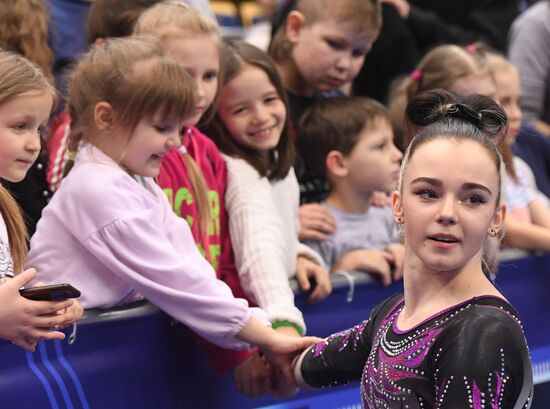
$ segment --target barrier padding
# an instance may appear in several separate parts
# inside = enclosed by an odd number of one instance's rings
[[[0,407],[22,409],[100,409],[255,408],[289,409],[360,408],[358,385],[335,389],[302,391],[291,399],[284,401],[272,398],[250,399],[238,394],[234,387],[231,373],[217,377],[209,367],[203,354],[195,345],[189,330],[149,304],[143,304],[109,311],[87,311],[85,318],[78,326],[75,343],[71,344],[67,341],[41,342],[35,353],[27,353],[8,342],[0,342],[2,361],[0,368]],[[532,408],[546,408],[550,385],[550,287],[550,254],[503,261],[496,285],[520,313],[526,335],[531,349],[536,387],[535,399]],[[365,319],[372,307],[385,298],[403,290],[399,283],[386,288],[360,274],[345,275],[334,277],[335,291],[326,301],[314,304],[308,303],[306,294],[297,294],[296,303],[304,312],[309,334],[323,336],[349,327]]]

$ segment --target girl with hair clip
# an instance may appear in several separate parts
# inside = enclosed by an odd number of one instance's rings
[[[51,340],[64,338],[64,334],[51,329],[71,324],[81,317],[82,310],[77,302],[72,300],[58,301],[34,301],[23,298],[19,293],[19,288],[29,283],[36,273],[33,268],[21,272],[27,253],[27,233],[21,212],[16,202],[7,190],[0,184],[0,298],[3,307],[0,313],[0,338],[10,340],[19,347],[33,352],[38,341],[42,339]],[[41,70],[28,60],[11,52],[0,50],[0,177],[2,181],[17,182],[21,181],[38,156],[41,143],[40,139],[50,115],[56,98],[55,90]]]
[[[86,40],[89,47],[102,42],[107,38],[116,38],[125,37],[132,34],[136,22],[143,11],[161,1],[159,0],[95,0],[90,2],[85,31]],[[68,142],[70,130],[70,118],[66,108],[52,120],[51,131],[47,139],[48,161],[46,176],[47,181],[52,192],[56,191],[63,177],[64,170],[69,160]],[[64,61],[68,65],[74,65],[74,61]],[[64,89],[67,85],[65,77],[64,79]]]
[[[295,377],[299,385],[314,387],[332,386],[360,380],[363,406],[367,408],[488,408],[530,408],[533,389],[532,371],[528,349],[517,313],[485,275],[482,268],[483,248],[488,236],[496,236],[503,225],[506,211],[502,201],[504,172],[501,156],[492,140],[507,129],[507,118],[500,107],[487,97],[476,95],[462,98],[443,91],[428,91],[417,96],[408,104],[406,118],[410,133],[416,134],[403,157],[398,191],[392,194],[393,211],[396,222],[402,225],[405,240],[404,295],[395,295],[375,307],[366,321],[352,328],[333,335],[302,353],[295,363]]]
[[[278,370],[289,370],[283,354],[305,347],[313,340],[284,337],[265,325],[265,316],[261,310],[249,308],[245,300],[233,298],[229,288],[215,277],[215,272],[199,252],[186,222],[174,214],[166,197],[154,181],[166,152],[179,146],[182,126],[193,114],[198,100],[195,83],[177,62],[165,56],[159,43],[153,39],[127,38],[108,40],[84,55],[74,72],[69,92],[68,107],[72,122],[69,149],[77,155],[63,183],[46,209],[31,244],[28,265],[38,268],[42,281],[69,281],[82,291],[82,303],[85,308],[108,308],[145,298],[210,341],[226,347],[237,348],[250,343],[262,348]]]
[[[288,280],[295,275],[301,289],[305,291],[311,290],[310,301],[321,300],[331,292],[329,276],[318,254],[298,241],[298,219],[299,189],[292,165],[294,158],[294,146],[287,129],[287,106],[283,86],[273,63],[265,53],[257,48],[243,42],[226,42],[222,50],[222,65],[225,69],[218,109],[214,119],[207,128],[207,133],[216,143],[224,155],[228,170],[228,185],[226,195],[226,207],[229,214],[229,224],[237,267],[245,291],[266,313],[276,329],[297,336],[305,333],[305,324],[301,312],[294,306],[294,297]],[[312,285],[310,279],[315,280],[316,284]]]
[[[475,93],[489,96],[495,100],[499,100],[499,90],[497,86],[494,67],[484,45],[472,44],[462,48],[450,45],[437,47],[425,56],[411,76],[403,80],[390,103],[390,109],[393,125],[399,127],[399,123],[403,121],[403,104],[419,92],[435,88],[441,88],[463,95]],[[510,143],[504,137],[495,142],[502,154],[506,169],[505,176],[506,193],[505,199],[510,215],[506,222],[506,227],[503,231],[504,241],[511,246],[524,250],[535,250],[550,251],[550,211],[535,198],[535,192],[527,186],[523,178],[517,175]],[[494,241],[489,252],[489,260],[493,270],[496,264],[498,242]],[[512,128],[517,127],[517,111],[509,110],[513,123]]]
[[[444,45],[436,47],[426,54],[421,60],[414,71],[408,76],[396,82],[390,91],[389,102],[390,115],[396,138],[396,145],[401,147],[404,152],[410,141],[404,138],[404,115],[407,104],[417,93],[437,88],[443,89],[463,95],[476,93],[488,96],[495,99],[497,92],[492,72],[484,55],[474,44],[465,47],[454,45]]]
[[[213,267],[219,279],[227,283],[236,297],[247,298],[240,282],[234,259],[225,206],[225,193],[227,185],[227,170],[225,162],[213,141],[198,130],[197,123],[210,120],[215,108],[218,94],[220,71],[220,58],[219,51],[221,40],[216,22],[192,7],[180,2],[166,1],[153,6],[142,14],[135,27],[136,34],[151,34],[159,37],[164,50],[180,64],[196,82],[199,99],[191,117],[187,120],[179,149],[171,150],[164,155],[157,182],[167,195],[175,213],[189,223],[195,241],[201,252]],[[199,344],[206,353],[213,368],[218,372],[233,369],[236,387],[241,393],[251,396],[260,396],[267,392],[269,384],[268,379],[269,372],[264,360],[260,358],[257,350],[243,351],[226,350],[199,338]]]

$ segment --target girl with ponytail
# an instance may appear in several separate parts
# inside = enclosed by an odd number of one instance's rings
[[[414,96],[420,92],[437,88],[443,89],[463,95],[475,93],[495,98],[497,93],[492,72],[483,52],[479,51],[477,46],[471,45],[464,47],[456,45],[441,45],[433,49],[425,55],[411,74],[396,82],[390,91],[389,102],[389,107],[392,123],[397,141],[397,145],[402,147],[404,152],[411,140],[404,135],[404,124],[405,110],[408,103]]]
[[[195,82],[177,62],[165,54],[158,40],[134,36],[122,39],[110,39],[103,44],[94,46],[81,60],[74,71],[69,92],[68,107],[71,118],[70,148],[76,150],[73,166],[44,212],[36,233],[32,238],[28,264],[38,268],[42,282],[69,281],[82,291],[82,305],[87,308],[108,308],[133,302],[145,298],[205,338],[221,346],[237,348],[253,344],[263,349],[267,358],[281,370],[289,369],[285,354],[311,345],[313,339],[282,336],[267,326],[265,314],[257,308],[250,308],[245,300],[234,298],[229,287],[216,278],[215,272],[198,250],[187,222],[174,214],[164,193],[155,182],[166,153],[180,146],[182,129],[195,112],[198,96]]]
[[[157,181],[167,196],[175,213],[189,223],[195,241],[201,252],[217,273],[217,277],[227,283],[236,297],[247,298],[240,281],[234,258],[227,213],[225,207],[225,196],[227,185],[227,170],[225,162],[213,141],[199,130],[197,126],[208,122],[215,110],[218,97],[221,72],[219,51],[221,40],[216,22],[189,5],[174,1],[165,1],[157,4],[144,12],[140,17],[135,28],[135,34],[153,35],[159,38],[162,46],[193,78],[200,94],[200,98],[181,136],[181,146],[165,154]],[[269,385],[267,364],[260,357],[257,350],[239,351],[223,349],[199,337],[198,341],[216,372],[233,370],[236,386],[241,393],[252,396],[259,396],[266,393]]]

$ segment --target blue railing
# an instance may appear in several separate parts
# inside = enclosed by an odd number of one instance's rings
[[[292,399],[283,401],[273,398],[250,399],[238,394],[234,388],[231,374],[214,375],[201,351],[197,348],[189,331],[149,304],[143,303],[124,308],[106,311],[88,310],[77,331],[75,342],[41,342],[35,353],[27,353],[7,342],[0,342],[2,361],[0,368],[0,407],[23,409],[106,409],[245,408],[263,407],[296,409],[301,408],[360,408],[358,386],[330,390],[302,391]],[[520,313],[531,350],[537,389],[546,388],[550,379],[550,327],[547,323],[550,316],[550,256],[534,256],[504,261],[496,281],[500,289]],[[297,295],[297,304],[303,311],[310,334],[323,336],[351,326],[366,318],[371,308],[384,298],[402,290],[400,284],[385,288],[365,275],[356,274],[334,276],[334,293],[322,303],[310,304],[303,293]],[[546,408],[548,403],[536,399],[542,392],[535,395],[533,408]]]

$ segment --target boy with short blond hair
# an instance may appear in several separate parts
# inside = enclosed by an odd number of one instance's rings
[[[339,229],[325,241],[312,240],[306,242],[319,253],[332,271],[344,270],[348,271],[363,270],[380,275],[385,286],[401,276],[403,248],[395,234],[395,224],[390,207],[371,207],[372,195],[376,192],[392,192],[396,187],[402,153],[394,146],[392,128],[386,108],[377,102],[367,98],[337,97],[321,101],[304,114],[299,125],[300,139],[299,144],[308,148],[303,150],[303,159],[313,176],[326,178],[330,186],[330,194],[322,204],[336,221]]]
[[[275,34],[269,51],[276,64],[288,92],[291,106],[291,120],[297,124],[300,115],[315,101],[315,96],[320,93],[339,91],[341,87],[351,82],[359,72],[365,57],[379,33],[381,25],[381,13],[379,3],[375,0],[297,0],[294,10],[290,11],[284,23]],[[304,101],[294,101],[295,97],[304,98]],[[293,102],[301,103],[299,107],[293,107]]]
[[[300,139],[295,127],[304,111],[324,98],[343,95],[342,88],[350,85],[359,72],[366,56],[379,33],[381,26],[381,11],[379,1],[373,0],[297,0],[273,39],[270,49],[270,54],[275,61],[287,93],[289,104],[290,129],[295,139]],[[301,191],[301,202],[307,204],[300,207],[300,238],[305,239],[324,239],[336,228],[329,214],[316,204],[326,197],[327,187],[325,180],[312,177],[300,158],[302,152],[298,151],[295,168]]]

